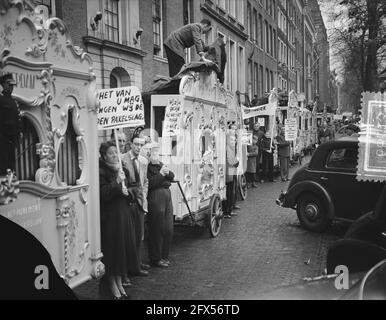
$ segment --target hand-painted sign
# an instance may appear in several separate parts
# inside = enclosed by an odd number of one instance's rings
[[[144,117],[144,107],[140,91],[137,87],[132,86],[130,87],[126,87],[110,89],[106,89],[98,91],[99,106],[98,111],[98,130],[140,126],[145,124]]]
[[[289,119],[285,119],[285,129],[284,127],[285,133],[285,140],[290,141],[295,141],[297,137],[298,132],[298,128],[297,119],[295,118],[287,118]]]

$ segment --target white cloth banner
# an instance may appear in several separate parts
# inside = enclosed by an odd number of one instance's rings
[[[272,102],[274,103],[269,103],[264,105],[248,108],[242,105],[242,108],[243,120],[258,116],[274,116],[277,108],[277,102]]]
[[[298,132],[298,128],[297,119],[295,118],[289,118],[285,119],[285,140],[290,141],[295,141],[297,137]]]
[[[126,87],[99,90],[98,93],[99,106],[98,111],[98,130],[123,128],[126,127],[137,127],[145,124],[144,115],[144,106],[139,88],[132,86]]]
[[[247,145],[252,145],[252,137],[253,139],[252,135],[254,135],[250,132],[244,131],[242,131],[242,135],[241,138],[242,144]]]

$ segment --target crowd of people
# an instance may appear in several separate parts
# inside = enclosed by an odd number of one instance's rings
[[[290,142],[285,140],[284,129],[280,124],[277,128],[277,136],[274,137],[273,142],[267,135],[265,127],[258,124],[260,123],[254,123],[252,135],[252,144],[247,146],[247,154],[248,158],[247,163],[246,177],[247,181],[247,188],[257,188],[258,184],[266,181],[270,182],[274,182],[278,181],[274,177],[274,152],[277,148],[277,151],[280,165],[281,181],[289,181]]]
[[[124,288],[132,286],[130,276],[148,276],[150,267],[166,268],[170,265],[169,250],[173,234],[173,207],[169,188],[174,177],[173,172],[159,160],[159,145],[143,135],[139,132],[134,133],[131,138],[130,148],[126,151],[127,141],[126,134],[122,131],[117,131],[117,138],[113,134],[111,140],[101,144],[100,150],[99,174],[100,180],[101,228],[101,244],[106,272],[100,283],[101,294],[109,296],[114,299],[125,299],[129,298]],[[142,255],[142,248],[145,235],[145,216],[148,235],[148,255],[150,260],[149,264],[144,263]]]

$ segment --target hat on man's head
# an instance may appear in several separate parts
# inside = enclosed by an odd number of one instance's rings
[[[14,80],[12,74],[10,73],[6,73],[8,74],[4,74],[0,76],[0,84],[4,84],[4,83],[8,82],[8,84],[16,85],[16,81]]]

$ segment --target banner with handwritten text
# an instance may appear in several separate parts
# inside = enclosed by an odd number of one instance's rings
[[[177,98],[170,98],[167,105],[165,114],[163,131],[163,135],[168,136],[178,135],[180,130],[180,124],[182,112],[182,103],[181,99]]]
[[[145,124],[144,117],[144,106],[139,88],[132,86],[126,87],[98,90],[98,96],[99,104],[97,125],[98,123],[98,130],[140,126]]]

